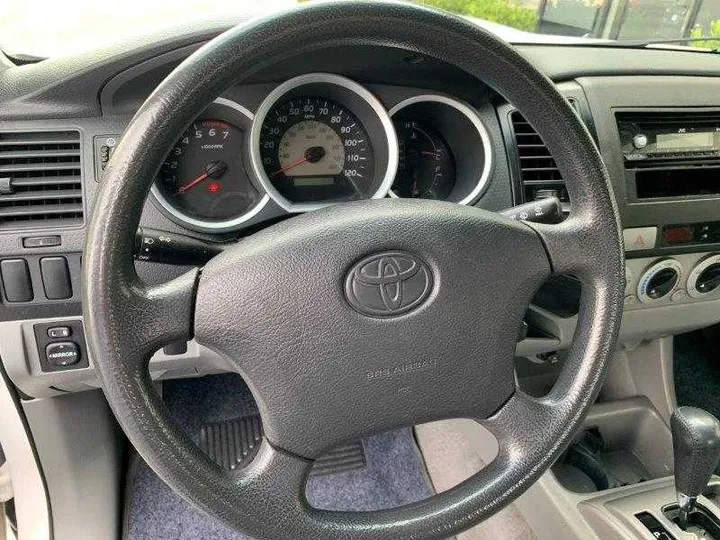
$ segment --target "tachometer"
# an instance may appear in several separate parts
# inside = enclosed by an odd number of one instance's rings
[[[279,193],[289,200],[301,202],[366,199],[373,195],[374,156],[369,137],[361,123],[355,115],[335,101],[314,96],[287,100],[273,108],[263,124],[259,141],[263,170]]]
[[[318,73],[299,76],[282,84],[269,94],[257,111],[251,134],[251,155],[254,169],[261,183],[271,197],[285,210],[297,212],[312,210],[332,203],[384,197],[389,189],[397,166],[397,140],[392,123],[386,111],[373,95],[357,83],[336,75]]]
[[[181,136],[162,165],[153,189],[154,194],[168,215],[186,227],[207,232],[220,232],[234,229],[267,202],[268,197],[260,192],[250,180],[244,165],[246,130],[251,124],[251,114],[233,102],[220,98],[206,110],[204,116],[194,122]]]

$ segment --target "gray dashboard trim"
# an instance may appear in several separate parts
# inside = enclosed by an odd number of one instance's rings
[[[580,77],[638,75],[658,76],[677,75],[709,77],[720,77],[720,59],[716,53],[681,51],[669,49],[637,49],[617,47],[605,47],[598,45],[570,46],[562,45],[516,45],[517,49],[531,62],[553,80],[562,81]]]
[[[169,52],[188,47],[194,49],[231,27],[247,19],[232,18],[195,20],[185,24],[138,36],[130,36],[122,41],[73,56],[52,58],[38,63],[21,66],[11,66],[0,72],[0,119],[62,118],[100,116],[103,110],[99,98],[100,89],[114,77],[135,66]],[[684,75],[714,77],[720,76],[718,55],[709,53],[654,49],[630,49],[602,46],[597,44],[584,46],[519,44],[517,49],[553,80],[562,81],[582,76],[655,75]],[[592,55],[592,63],[587,59]]]
[[[121,432],[101,392],[97,390],[53,398],[24,401],[22,404],[47,483],[47,488],[52,516],[52,540],[111,540],[117,538],[120,524],[122,469],[124,444]],[[21,523],[21,540],[23,536]]]

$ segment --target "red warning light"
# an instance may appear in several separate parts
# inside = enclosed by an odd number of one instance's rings
[[[212,193],[217,193],[220,189],[220,185],[216,182],[210,182],[208,185],[208,190]]]

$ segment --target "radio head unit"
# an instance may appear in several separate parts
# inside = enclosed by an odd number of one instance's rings
[[[697,112],[686,113],[678,112],[624,112],[617,115],[618,126],[624,158],[628,161],[703,159],[720,158],[720,114],[716,112],[701,113]]]

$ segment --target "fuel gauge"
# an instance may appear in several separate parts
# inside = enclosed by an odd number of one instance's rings
[[[404,118],[400,116],[393,120],[399,143],[399,156],[398,171],[392,190],[396,196],[406,198],[418,198],[444,200],[448,198],[456,183],[456,171],[454,158],[446,142],[438,132],[427,126],[413,119]]]
[[[392,197],[433,199],[464,204],[474,204],[483,194],[489,183],[492,166],[491,144],[489,135],[476,110],[469,105],[446,96],[434,95],[420,95],[410,97],[396,104],[389,112],[398,137],[399,161],[395,181],[389,193]]]

